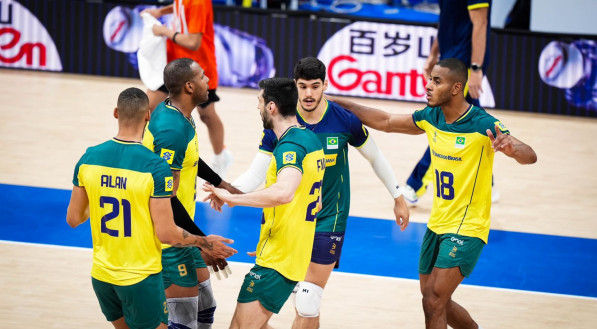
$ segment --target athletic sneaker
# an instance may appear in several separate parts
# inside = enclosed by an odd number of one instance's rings
[[[231,153],[225,148],[220,154],[214,155],[210,167],[224,180],[226,175],[233,161],[233,157]]]
[[[417,203],[418,202],[418,198],[415,191],[412,187],[408,185],[405,185],[401,187],[402,191],[402,195],[403,195],[406,201],[413,205]]]

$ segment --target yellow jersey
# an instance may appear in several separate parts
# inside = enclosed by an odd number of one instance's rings
[[[290,203],[270,208],[264,208],[259,242],[257,248],[257,255],[256,264],[264,267],[271,268],[277,271],[289,280],[298,281],[304,280],[311,257],[313,245],[318,207],[318,203],[321,192],[321,186],[325,170],[325,157],[321,143],[316,135],[303,127],[293,127],[289,128],[280,138],[273,152],[273,156],[269,166],[266,181],[266,188],[275,183],[278,173],[285,168],[291,167],[302,172],[302,178],[293,199]]]
[[[89,201],[90,221],[93,243],[93,264],[91,274],[97,280],[121,286],[138,283],[150,275],[161,271],[161,245],[156,235],[149,208],[149,198],[170,198],[173,185],[172,173],[165,161],[148,150],[142,144],[114,139],[97,146],[89,148],[76,165],[72,184],[85,188]]]
[[[428,224],[429,229],[437,234],[452,233],[479,238],[486,242],[489,235],[491,199],[492,173],[494,154],[486,129],[490,129],[495,136],[495,126],[497,125],[503,134],[509,133],[502,123],[489,114],[482,108],[470,105],[469,109],[453,123],[447,124],[443,113],[440,107],[427,107],[414,113],[413,120],[418,127],[425,131],[429,142],[431,157],[431,167],[434,171],[434,196],[433,205]]]

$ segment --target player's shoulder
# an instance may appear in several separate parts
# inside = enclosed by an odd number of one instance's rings
[[[177,110],[173,107],[169,106],[162,102],[156,108],[152,113],[151,118],[149,122],[149,128],[152,129],[165,130],[169,128],[173,130],[178,130],[185,125],[186,121],[182,114]]]
[[[435,107],[425,106],[425,107],[418,109],[413,112],[413,116],[415,121],[423,121],[423,120],[431,122],[436,122],[438,117],[443,114],[440,107]]]
[[[263,139],[266,140],[277,141],[277,137],[272,129],[264,129],[263,132]]]
[[[351,112],[345,108],[336,103],[332,101],[327,100],[328,104],[328,113],[330,114],[337,120],[348,122],[361,122],[356,115]]]
[[[304,149],[308,153],[322,149],[322,146],[320,140],[317,135],[317,134],[303,126],[302,126],[297,129],[293,129],[293,138],[288,141],[295,144],[299,147]]]
[[[131,169],[136,171],[143,172],[149,172],[153,173],[157,172],[162,171],[170,172],[170,168],[167,162],[161,157],[157,154],[150,150],[146,147],[140,144],[130,145],[129,151],[127,155],[128,159],[132,159],[131,165]]]
[[[288,144],[296,145],[296,147],[304,148],[305,145],[311,140],[313,135],[316,139],[317,138],[315,134],[304,126],[296,126],[288,129],[284,135],[282,135],[278,141],[278,146],[283,146],[288,147]]]
[[[113,152],[114,148],[115,148],[115,144],[114,140],[108,140],[106,141],[101,143],[93,146],[88,147],[82,157],[82,159],[87,159],[106,156],[107,153]]]
[[[491,129],[495,134],[494,129],[496,125],[501,129],[503,133],[508,131],[502,122],[489,113],[483,108],[473,105],[471,109],[471,120],[476,131],[486,136],[486,130]]]

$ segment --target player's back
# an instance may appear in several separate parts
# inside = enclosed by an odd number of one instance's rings
[[[274,150],[267,176],[266,188],[277,181],[277,174],[285,168],[292,167],[302,172],[302,177],[293,199],[290,203],[271,208],[264,208],[260,238],[257,250],[257,258],[256,263],[261,266],[273,268],[290,280],[299,281],[303,280],[310,260],[313,243],[318,200],[321,192],[321,185],[325,170],[325,164],[324,155],[321,144],[315,134],[303,128],[294,127],[289,129],[282,137]]]
[[[146,127],[143,139],[143,144],[164,159],[170,166],[172,170],[180,171],[180,179],[177,192],[177,196],[191,217],[194,218],[195,210],[195,201],[197,168],[199,157],[198,141],[194,122],[192,118],[186,118],[177,108],[173,106],[167,101],[160,103],[154,111],[150,120]]]
[[[75,185],[85,187],[89,201],[90,220],[93,242],[93,259],[92,276],[98,280],[120,285],[133,284],[142,280],[147,276],[161,271],[161,247],[154,228],[149,209],[149,201],[151,197],[170,197],[173,183],[171,172],[165,161],[154,154],[140,143],[122,141],[114,139],[93,147],[89,148],[77,164],[73,181]]]

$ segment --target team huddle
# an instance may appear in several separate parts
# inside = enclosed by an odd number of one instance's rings
[[[119,96],[113,116],[118,119],[119,132],[113,139],[88,149],[75,166],[72,195],[67,213],[67,222],[74,228],[90,218],[93,242],[92,284],[103,314],[117,328],[212,328],[216,306],[210,283],[208,265],[226,272],[226,259],[236,253],[229,238],[205,234],[193,224],[198,175],[206,181],[202,188],[208,193],[211,207],[219,211],[224,204],[263,208],[259,241],[255,250],[255,264],[242,282],[230,328],[267,328],[269,319],[294,294],[296,317],[291,328],[318,328],[322,294],[332,271],[339,266],[350,205],[348,145],[355,147],[370,163],[373,170],[390,194],[397,225],[404,231],[409,224],[409,210],[391,166],[373,140],[365,126],[384,131],[411,134],[426,134],[430,145],[435,191],[433,206],[420,254],[419,271],[427,328],[478,327],[466,310],[452,300],[451,295],[463,279],[471,274],[487,240],[491,202],[492,165],[495,152],[501,152],[523,164],[535,163],[536,156],[532,148],[514,138],[503,124],[479,107],[467,103],[464,94],[468,74],[466,65],[457,59],[443,59],[434,66],[426,86],[428,105],[410,115],[392,114],[334,97],[324,96],[327,85],[325,64],[309,56],[295,65],[293,78],[270,78],[259,82],[258,107],[264,130],[258,153],[247,171],[231,183],[225,181],[200,159],[192,110],[208,100],[208,78],[198,63],[186,57],[170,61],[164,70],[164,82],[169,97],[152,110],[145,92],[135,88],[126,89]],[[265,188],[257,189],[265,181]]]

